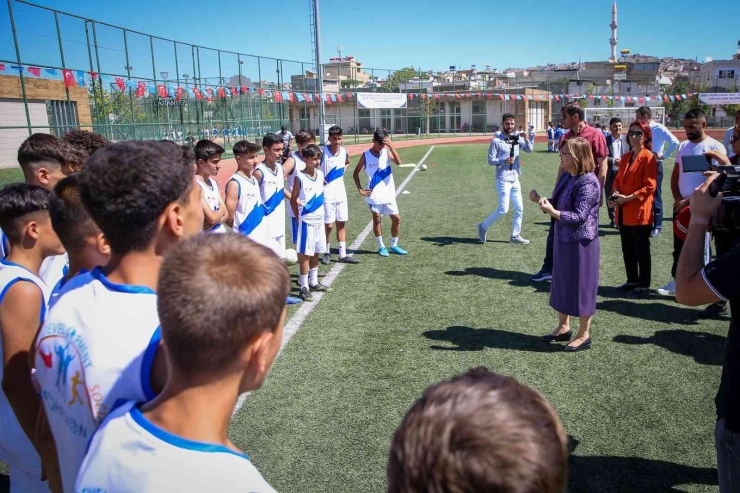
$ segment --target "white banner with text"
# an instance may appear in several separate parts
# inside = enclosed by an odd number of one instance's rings
[[[356,97],[358,109],[390,109],[407,108],[407,95],[402,93],[366,93],[358,92]]]

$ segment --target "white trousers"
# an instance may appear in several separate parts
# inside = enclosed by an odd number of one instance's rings
[[[518,180],[511,182],[497,180],[496,185],[498,196],[498,208],[484,220],[482,224],[485,229],[489,228],[508,213],[510,202],[514,208],[511,237],[519,236],[521,229],[523,214],[523,202],[520,182]]]

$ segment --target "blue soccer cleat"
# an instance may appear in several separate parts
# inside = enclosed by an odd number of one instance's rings
[[[378,250],[378,254],[383,257],[389,257],[389,253],[387,248],[386,247],[382,247]]]
[[[299,304],[303,302],[304,301],[300,298],[292,296],[288,296],[286,302],[287,305]]]
[[[396,245],[397,246],[391,247],[390,252],[394,254],[401,255],[407,255],[408,253],[407,251]]]

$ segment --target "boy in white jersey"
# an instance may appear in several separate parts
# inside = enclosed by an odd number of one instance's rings
[[[193,151],[170,142],[148,141],[127,141],[96,151],[80,174],[79,189],[83,204],[108,241],[112,257],[106,266],[78,275],[67,283],[39,333],[35,351],[36,374],[48,420],[57,448],[64,491],[71,493],[89,440],[100,423],[120,399],[150,400],[161,390],[166,379],[166,359],[163,351],[159,350],[159,321],[156,310],[156,289],[162,257],[170,247],[182,238],[202,232],[203,217],[201,188],[194,183],[195,161]]]
[[[348,218],[348,210],[347,195],[343,179],[346,170],[350,164],[348,153],[341,145],[343,132],[339,126],[332,126],[328,132],[329,144],[322,149],[321,169],[325,177],[324,194],[324,202],[325,215],[324,219],[326,234],[326,250],[320,261],[324,264],[331,263],[330,242],[333,225],[336,221],[338,245],[339,262],[354,264],[360,263],[356,258],[347,256],[346,247],[346,234],[345,225]]]
[[[24,175],[24,181],[29,184],[40,186],[48,190],[52,191],[57,182],[66,176],[82,168],[88,154],[79,151],[67,142],[52,135],[39,133],[31,136],[22,143],[18,151],[17,158]],[[68,263],[67,254],[48,257],[41,266],[41,277],[49,286],[53,286],[66,274]],[[0,258],[4,258],[9,252],[9,246],[4,234],[0,229]]]
[[[315,145],[308,145],[302,149],[302,155],[306,164],[305,170],[297,171],[293,185],[291,200],[291,206],[294,216],[298,218],[297,250],[299,261],[299,271],[300,297],[305,301],[313,301],[312,291],[329,291],[330,289],[318,281],[318,266],[320,254],[324,253],[326,246],[326,240],[324,226],[324,198],[323,194],[324,176],[319,168],[321,157],[321,149]]]
[[[203,231],[209,233],[225,233],[227,228],[223,225],[229,218],[228,212],[219,190],[218,182],[214,179],[220,168],[221,155],[226,151],[217,144],[208,140],[200,140],[195,147],[196,169],[195,178],[203,193],[202,205],[204,216]]]
[[[36,420],[41,408],[41,402],[31,380],[28,353],[39,325],[45,317],[50,289],[40,277],[40,266],[46,257],[60,254],[64,250],[51,225],[48,210],[51,195],[49,191],[35,185],[15,183],[0,190],[0,225],[6,233],[11,250],[8,256],[0,261],[0,376],[2,383],[0,397],[0,460],[10,465],[10,492],[33,492],[50,491],[47,483],[41,481],[42,459],[56,487],[60,486],[54,444],[49,435],[37,436],[35,432]]]
[[[302,149],[309,145],[315,145],[315,137],[312,132],[305,130],[301,130],[295,136],[298,149],[289,156],[283,163],[286,177],[285,198],[290,201],[292,193],[293,185],[298,172],[304,170],[306,166],[304,158],[302,156]],[[288,207],[288,217],[290,218],[292,238],[291,239],[294,244],[297,244],[298,224],[298,220],[293,214],[292,208]]]
[[[255,169],[254,174],[260,186],[260,191],[265,213],[265,222],[267,241],[267,246],[273,250],[281,259],[285,259],[285,190],[284,186],[285,176],[284,168],[280,162],[283,151],[283,140],[274,133],[268,133],[263,137],[262,145],[264,152],[264,160]]]
[[[229,424],[238,395],[261,387],[280,348],[286,311],[284,301],[290,289],[290,278],[286,267],[270,250],[240,235],[199,235],[174,247],[163,262],[158,289],[158,308],[170,371],[164,390],[154,401],[144,404],[131,401],[118,408],[107,418],[92,440],[76,484],[76,492],[158,493],[163,492],[216,492],[239,491],[261,493],[274,492],[245,454],[228,439]]]
[[[354,171],[353,176],[357,189],[361,196],[365,197],[371,211],[373,219],[373,229],[378,247],[378,254],[384,257],[389,257],[389,251],[384,245],[382,235],[382,216],[388,214],[392,220],[390,253],[406,256],[408,252],[398,245],[401,218],[396,201],[396,193],[390,161],[400,166],[401,160],[385,129],[375,131],[373,138],[373,147],[367,151],[363,153]],[[360,182],[359,174],[364,167],[368,178],[368,189],[363,189]]]
[[[65,276],[54,286],[50,286],[51,290],[49,302],[49,308],[53,307],[66,283],[81,272],[88,272],[99,266],[105,266],[110,258],[110,248],[104,236],[87,211],[82,203],[79,191],[79,172],[62,179],[55,187],[52,195],[49,211],[52,226],[65,248],[69,259],[69,268]]]
[[[229,216],[228,224],[234,231],[244,235],[261,244],[266,245],[267,241],[264,220],[265,214],[258,181],[253,175],[255,169],[260,159],[258,152],[261,147],[257,144],[243,140],[235,143],[233,151],[237,165],[237,170],[226,185],[226,206]]]

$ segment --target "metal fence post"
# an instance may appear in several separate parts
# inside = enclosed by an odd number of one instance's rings
[[[18,66],[21,66],[21,58],[16,26],[12,6],[12,0],[8,0],[8,6],[9,14],[13,36],[14,44]],[[28,128],[29,136],[33,133],[29,110],[25,84],[25,80],[22,68],[19,71],[21,87],[27,124]]]

